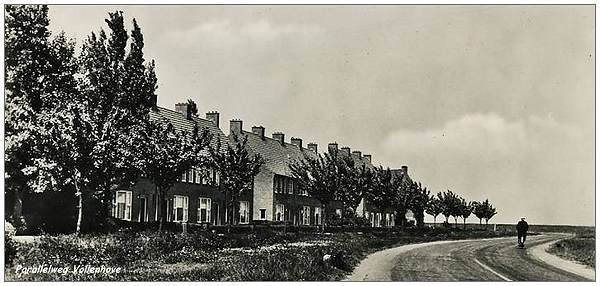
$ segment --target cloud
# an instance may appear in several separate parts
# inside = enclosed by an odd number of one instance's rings
[[[220,47],[227,47],[260,43],[269,43],[275,40],[287,37],[301,37],[303,38],[317,36],[323,31],[319,26],[307,24],[292,24],[278,25],[264,19],[256,21],[238,24],[226,19],[219,19],[203,22],[186,30],[178,30],[172,31],[167,34],[168,38],[179,43],[186,44],[194,44],[198,43],[207,44]]]
[[[524,120],[509,121],[494,113],[484,114],[477,113],[466,115],[458,119],[446,122],[442,127],[423,130],[412,130],[402,129],[391,132],[383,141],[383,146],[386,151],[392,152],[398,149],[409,150],[413,152],[426,152],[438,150],[466,154],[481,153],[503,155],[513,154],[517,151],[534,151],[546,142],[553,141],[566,135],[579,137],[577,130],[567,125],[561,124],[549,116],[545,118],[531,116]]]
[[[512,222],[515,217],[526,216],[535,222],[552,223],[594,224],[594,149],[593,136],[579,127],[559,122],[549,115],[545,117],[533,116],[515,120],[508,120],[494,113],[465,115],[457,119],[451,120],[438,127],[421,130],[400,129],[392,132],[382,142],[382,155],[398,165],[405,164],[411,166],[413,176],[435,192],[450,189],[469,199],[478,200],[489,198],[499,209],[497,222]]]

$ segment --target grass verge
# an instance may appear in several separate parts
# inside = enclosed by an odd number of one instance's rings
[[[552,244],[548,250],[549,252],[565,259],[575,261],[586,265],[595,268],[595,236],[593,232],[580,232],[574,237],[562,240]]]
[[[32,243],[5,242],[5,253],[12,255],[6,258],[5,281],[223,281],[330,281],[345,278],[360,261],[370,253],[393,246],[437,240],[479,238],[515,235],[509,231],[499,232],[436,228],[432,229],[382,230],[365,233],[285,233],[269,231],[240,234],[219,234],[208,232],[197,232],[190,234],[143,232],[123,232],[105,235],[89,235],[79,237],[72,235],[44,236]],[[86,265],[94,267],[121,267],[122,271],[118,273],[81,273],[73,270]],[[23,273],[23,267],[41,267],[66,267],[65,273]]]

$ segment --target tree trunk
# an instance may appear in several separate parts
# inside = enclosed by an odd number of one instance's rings
[[[463,229],[466,230],[466,218],[463,217]]]
[[[75,179],[75,184],[76,196],[78,196],[78,214],[76,226],[76,234],[80,236],[81,230],[82,219],[83,207],[83,195],[76,180]]]
[[[454,215],[455,225],[454,225],[456,229],[457,227],[457,217],[455,216]]]
[[[22,225],[22,213],[23,195],[24,187],[19,187],[15,189],[14,196],[14,202],[12,216],[15,227],[18,227]]]
[[[323,219],[325,212],[325,206],[323,203],[321,209],[322,210],[321,217],[321,233],[324,233],[325,231],[325,220]]]
[[[437,227],[436,226],[436,216],[433,216],[433,228]]]
[[[164,208],[168,205],[163,205],[165,201],[165,196],[164,196],[162,188],[157,187],[157,194],[158,204],[157,209],[159,221],[159,226],[158,231],[161,232],[163,231],[165,220],[165,215],[167,210]]]

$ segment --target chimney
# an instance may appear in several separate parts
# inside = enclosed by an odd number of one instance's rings
[[[308,144],[307,145],[308,149],[316,153],[317,153],[317,144],[315,143],[310,143]]]
[[[206,113],[206,119],[212,122],[217,127],[219,127],[219,112],[215,111],[210,112]]]
[[[242,128],[243,124],[242,120],[237,119],[233,119],[231,120],[230,121],[230,133],[240,135],[242,132]]]
[[[359,151],[352,151],[352,154],[359,158],[360,160],[361,158],[362,153]]]
[[[371,160],[372,158],[370,154],[366,154],[362,156],[364,157],[363,158],[369,162],[369,163],[373,162]]]
[[[264,139],[265,135],[265,128],[262,126],[253,126],[252,129],[252,133],[256,134],[257,135],[262,139]]]
[[[344,153],[348,156],[350,156],[351,152],[349,151],[351,151],[350,147],[342,147],[341,149],[343,152]]]
[[[333,143],[329,143],[328,146],[328,152],[333,153],[333,152],[337,152],[338,146],[339,145],[335,142]]]
[[[276,132],[272,134],[272,138],[278,141],[283,145],[284,143],[284,136],[286,136],[282,133],[280,132]]]
[[[290,139],[291,143],[292,144],[298,146],[301,150],[302,148],[302,139],[300,138],[295,138],[293,137]]]
[[[187,119],[191,119],[192,116],[191,111],[191,105],[187,103],[177,103],[175,106],[175,111],[181,113]]]
[[[406,166],[403,166],[401,167],[403,174],[408,175],[408,166],[404,165]]]

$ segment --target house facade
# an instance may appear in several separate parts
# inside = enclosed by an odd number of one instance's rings
[[[294,225],[322,225],[325,211],[318,200],[301,191],[297,186],[296,182],[292,176],[289,164],[307,157],[317,158],[317,144],[311,143],[305,147],[301,139],[292,137],[289,142],[285,142],[285,133],[276,132],[270,137],[265,134],[265,128],[261,126],[255,126],[249,131],[243,129],[243,120],[230,120],[230,138],[233,142],[234,136],[238,138],[247,137],[246,147],[251,154],[259,154],[263,160],[263,164],[258,175],[254,178],[253,195],[253,208],[251,214],[251,220],[259,222],[269,222]],[[333,202],[328,207],[335,208],[337,203]]]
[[[161,205],[167,216],[167,221],[219,225],[224,224],[226,220],[225,199],[220,187],[220,180],[219,173],[210,168],[193,168],[184,173],[174,186],[167,191],[166,200],[163,204],[159,204],[159,199],[154,184],[147,178],[142,177],[132,188],[115,190],[112,213],[113,217],[124,220],[138,222],[150,222],[159,220],[157,209]],[[150,113],[150,120],[165,120],[171,123],[177,131],[191,131],[196,123],[202,129],[207,129],[212,136],[212,147],[221,146],[222,151],[227,147],[228,139],[219,127],[219,113],[215,112],[206,113],[206,118],[200,118],[191,114],[191,106],[186,103],[180,103],[176,105],[175,111],[160,107],[153,109]],[[244,194],[241,198],[251,201],[252,194]]]
[[[191,106],[186,103],[178,103],[174,110],[158,107],[150,112],[150,120],[165,120],[171,123],[177,131],[191,131],[196,123],[201,129],[206,128],[212,136],[212,147],[220,146],[223,153],[229,144],[235,144],[234,137],[247,137],[246,147],[250,154],[259,154],[264,162],[254,179],[252,191],[245,192],[240,196],[239,207],[236,211],[234,222],[238,224],[262,223],[263,222],[310,226],[322,225],[326,215],[331,214],[342,215],[342,203],[338,201],[330,202],[324,209],[320,202],[299,189],[289,167],[291,163],[306,158],[318,158],[318,145],[312,142],[305,146],[302,139],[293,137],[286,143],[285,133],[277,132],[268,137],[263,126],[255,126],[249,131],[243,129],[243,120],[231,120],[227,136],[219,126],[219,112],[207,112],[205,118],[200,118],[191,114]],[[157,209],[160,205],[167,214],[167,221],[196,224],[225,225],[227,218],[225,195],[220,186],[220,177],[218,172],[209,168],[193,168],[184,173],[174,186],[167,191],[166,201],[161,205],[152,181],[143,177],[132,187],[115,191],[112,214],[115,218],[136,222],[151,222],[159,220]],[[393,210],[381,210],[363,198],[356,211],[358,216],[363,217],[370,221],[372,227],[390,227],[396,224]],[[329,143],[326,151],[337,156],[349,156],[354,160],[355,166],[365,166],[370,169],[375,169],[371,162],[371,155],[363,154],[359,151],[353,151],[348,147],[338,148],[338,143]],[[408,174],[407,167],[393,171]],[[407,175],[404,179],[411,179]]]

